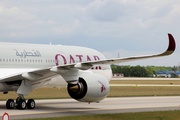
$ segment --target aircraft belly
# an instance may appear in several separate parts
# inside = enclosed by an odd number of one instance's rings
[[[6,77],[11,77],[13,75],[22,74],[22,73],[31,71],[38,70],[38,68],[25,69],[21,68],[0,68],[0,79],[2,79]]]
[[[8,85],[4,83],[0,83],[0,92],[2,92],[13,91],[13,89]]]

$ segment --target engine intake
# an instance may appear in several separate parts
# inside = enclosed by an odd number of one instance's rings
[[[103,99],[108,95],[109,91],[109,82],[103,75],[95,73],[86,73],[79,77],[79,82],[76,84],[70,84],[69,82],[67,89],[69,94],[72,98],[82,102],[97,102]]]

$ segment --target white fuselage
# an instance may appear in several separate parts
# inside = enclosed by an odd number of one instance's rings
[[[95,61],[105,59],[104,55],[103,55],[99,52],[95,50],[83,47],[70,46],[54,45],[47,45],[29,44],[9,43],[0,43],[0,50],[1,48],[0,55],[0,80],[8,76],[9,76],[22,73],[40,69],[47,68],[55,66],[67,65],[71,64],[76,63],[91,61]],[[99,64],[101,65],[92,66],[89,70],[103,75],[109,80],[111,79],[112,75],[111,69],[109,65],[105,65]],[[60,86],[65,84],[61,84],[61,80],[63,83],[65,82],[61,76],[57,76],[58,80],[57,81],[54,77],[54,82],[52,81],[55,85]],[[59,84],[56,83],[59,82]]]

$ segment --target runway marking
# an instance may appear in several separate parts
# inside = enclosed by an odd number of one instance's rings
[[[15,115],[13,116],[18,115],[23,115],[38,114],[42,114],[53,113],[57,113],[70,112],[85,111],[95,111],[102,110],[100,111],[105,110],[110,110],[125,109],[134,109],[141,108],[139,109],[146,108],[156,108],[171,107],[177,107],[178,109],[178,106],[147,106],[145,107],[134,107],[120,108],[101,108],[97,109],[99,108],[95,109],[86,109],[76,110],[72,110],[58,111],[54,111],[40,112],[25,113],[15,114],[8,114],[11,116]]]
[[[165,85],[161,84],[163,85],[159,84],[110,84],[110,86],[165,86],[163,87],[167,86],[176,87],[180,86],[180,85]]]
[[[61,103],[56,103],[52,104],[54,103],[50,103],[48,104],[40,104],[37,106],[44,106],[57,105],[66,105],[73,104],[77,104],[75,103],[65,103],[67,104]]]

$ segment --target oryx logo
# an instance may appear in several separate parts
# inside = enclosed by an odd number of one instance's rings
[[[102,85],[100,89],[101,89],[101,93],[106,90],[106,88],[103,83],[102,84],[99,80],[98,82]]]

